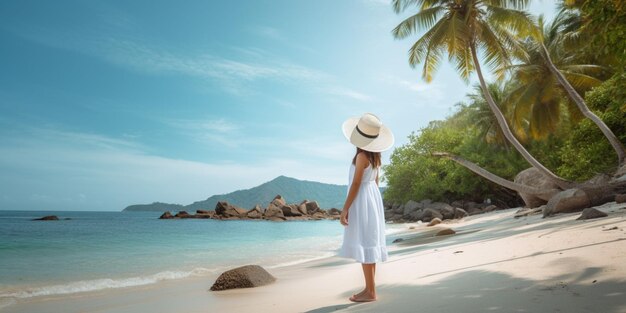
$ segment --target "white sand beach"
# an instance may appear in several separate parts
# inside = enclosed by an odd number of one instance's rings
[[[311,313],[340,312],[566,312],[626,313],[626,204],[610,203],[597,208],[610,216],[591,220],[576,220],[580,213],[563,214],[545,219],[538,215],[513,219],[516,209],[493,212],[431,227],[420,224],[407,224],[407,233],[401,236],[406,240],[391,246],[390,260],[380,264],[377,270],[378,301],[371,303],[351,303],[346,299],[363,286],[360,265],[337,257],[287,267],[269,270],[278,280],[273,284],[256,288],[216,292],[208,291],[216,276],[162,282],[154,285],[63,296],[32,298],[4,308],[1,312],[283,312],[307,312]],[[443,227],[453,228],[458,234],[433,238],[433,233]]]

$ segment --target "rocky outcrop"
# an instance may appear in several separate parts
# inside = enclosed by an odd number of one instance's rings
[[[54,215],[49,215],[51,216],[45,216],[40,218],[32,219],[35,221],[58,221],[59,219],[58,217]]]
[[[339,219],[341,212],[340,210],[333,208],[328,211],[321,209],[316,201],[305,200],[298,204],[287,204],[286,200],[279,194],[269,203],[267,208],[263,208],[258,204],[250,210],[246,210],[242,208],[235,206],[225,201],[221,201],[216,204],[215,210],[196,210],[196,214],[190,214],[185,211],[181,211],[174,215],[168,211],[162,214],[159,219],[185,219],[194,218],[224,220],[239,220],[244,219],[276,221],[305,220]]]
[[[515,176],[514,182],[524,185],[533,187],[539,189],[546,190],[559,188],[556,184],[552,182],[534,167],[532,167],[522,171]],[[522,193],[518,193],[523,200],[526,205],[526,207],[533,208],[546,204],[548,199],[543,199],[533,195]]]
[[[225,272],[220,275],[210,289],[212,291],[216,291],[232,289],[257,287],[269,284],[275,282],[276,278],[274,277],[264,269],[257,265],[247,265],[245,266],[239,267]]]
[[[626,194],[619,194],[615,196],[615,202],[618,203],[626,203]]]
[[[487,203],[478,203],[470,201],[455,201],[450,204],[441,202],[433,202],[428,199],[420,201],[411,200],[404,204],[388,203],[385,206],[385,217],[386,221],[397,222],[397,223],[422,221],[427,223],[436,218],[440,220],[458,219],[466,217],[470,215],[480,214],[501,209],[500,207]]]
[[[601,211],[594,208],[587,208],[583,210],[581,216],[576,220],[584,220],[606,217],[609,215],[606,213]]]

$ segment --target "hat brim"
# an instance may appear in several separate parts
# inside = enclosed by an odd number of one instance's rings
[[[383,125],[380,128],[378,137],[374,138],[368,138],[360,134],[356,129],[358,123],[360,118],[358,117],[353,117],[345,121],[342,126],[343,133],[346,138],[350,142],[357,147],[370,152],[382,152],[387,150],[393,146],[394,142],[394,136],[390,129]]]

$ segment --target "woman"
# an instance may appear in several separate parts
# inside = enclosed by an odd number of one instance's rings
[[[381,196],[378,185],[381,157],[380,152],[388,149],[393,145],[394,137],[390,130],[382,124],[378,117],[370,113],[363,114],[363,116],[349,119],[343,124],[343,132],[346,137],[356,148],[356,153],[353,159],[350,169],[348,194],[340,218],[341,224],[345,226],[343,243],[338,256],[351,258],[362,264],[365,283],[365,290],[351,296],[349,300],[355,302],[368,302],[376,300],[375,277],[376,263],[386,261],[388,256],[386,248],[384,210]]]

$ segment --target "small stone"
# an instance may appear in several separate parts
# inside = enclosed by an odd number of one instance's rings
[[[438,236],[453,235],[457,233],[453,230],[448,228],[446,228],[441,230],[435,235]]]
[[[428,227],[437,225],[441,223],[443,221],[439,218],[435,218],[433,219],[429,222],[427,226],[428,226]]]

